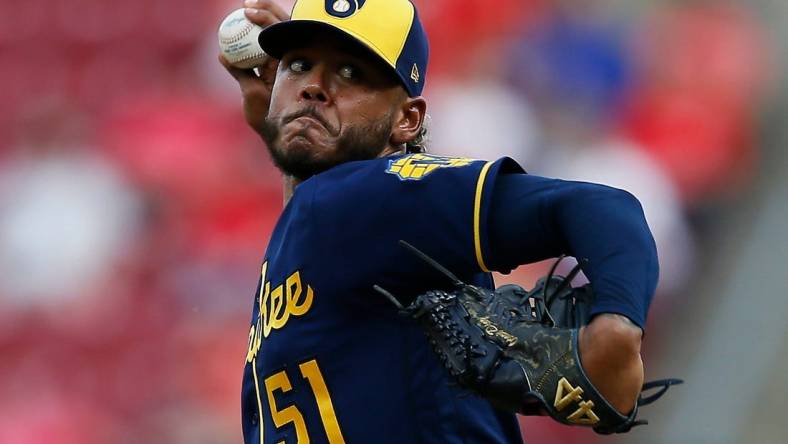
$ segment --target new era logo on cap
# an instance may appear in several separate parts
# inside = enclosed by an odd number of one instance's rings
[[[327,13],[335,17],[344,18],[349,17],[362,8],[366,0],[325,0],[325,9]]]
[[[260,33],[259,41],[264,51],[273,57],[280,58],[288,51],[290,42],[297,41],[299,36],[328,32],[340,32],[367,48],[393,69],[408,94],[413,97],[421,95],[425,82],[428,57],[428,41],[414,5],[408,0],[297,0],[293,8],[290,20],[269,26]]]

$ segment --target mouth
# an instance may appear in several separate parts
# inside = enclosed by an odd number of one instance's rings
[[[290,115],[283,119],[283,124],[288,124],[292,122],[298,122],[312,126],[318,126],[324,128],[327,132],[333,136],[335,136],[337,132],[333,126],[328,123],[325,118],[324,118],[311,109],[307,109]]]
[[[301,122],[307,124],[307,125],[320,126],[325,128],[326,126],[323,122],[313,117],[309,116],[301,116],[291,120],[290,122]]]

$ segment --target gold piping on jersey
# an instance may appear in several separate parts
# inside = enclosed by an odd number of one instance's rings
[[[257,374],[256,357],[252,359],[252,369],[251,369],[255,386],[255,391],[258,409],[258,418],[259,436],[259,440],[260,444],[264,444],[263,434],[264,432],[263,416],[263,412],[261,402],[260,392],[258,379]]]
[[[481,203],[484,185],[489,168],[492,166],[493,162],[491,161],[485,164],[482,168],[477,183],[474,204],[473,226],[474,236],[475,251],[477,262],[482,271],[486,272],[490,272],[484,261],[482,253],[481,244],[480,219],[481,217]]]

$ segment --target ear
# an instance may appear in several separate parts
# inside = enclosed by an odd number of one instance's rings
[[[403,101],[395,112],[395,119],[393,123],[392,131],[390,141],[392,146],[400,146],[413,140],[418,136],[424,121],[427,107],[425,99],[421,96],[417,97],[408,97]]]

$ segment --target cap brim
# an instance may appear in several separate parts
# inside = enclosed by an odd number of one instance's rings
[[[373,56],[390,69],[390,72],[394,73],[404,88],[408,91],[406,80],[396,68],[395,62],[389,61],[384,57],[365,39],[346,30],[330,24],[318,21],[297,19],[280,22],[266,27],[260,34],[258,39],[261,47],[266,53],[275,58],[281,59],[288,50],[301,46],[307,41],[313,38],[317,33],[330,33],[345,39]]]

